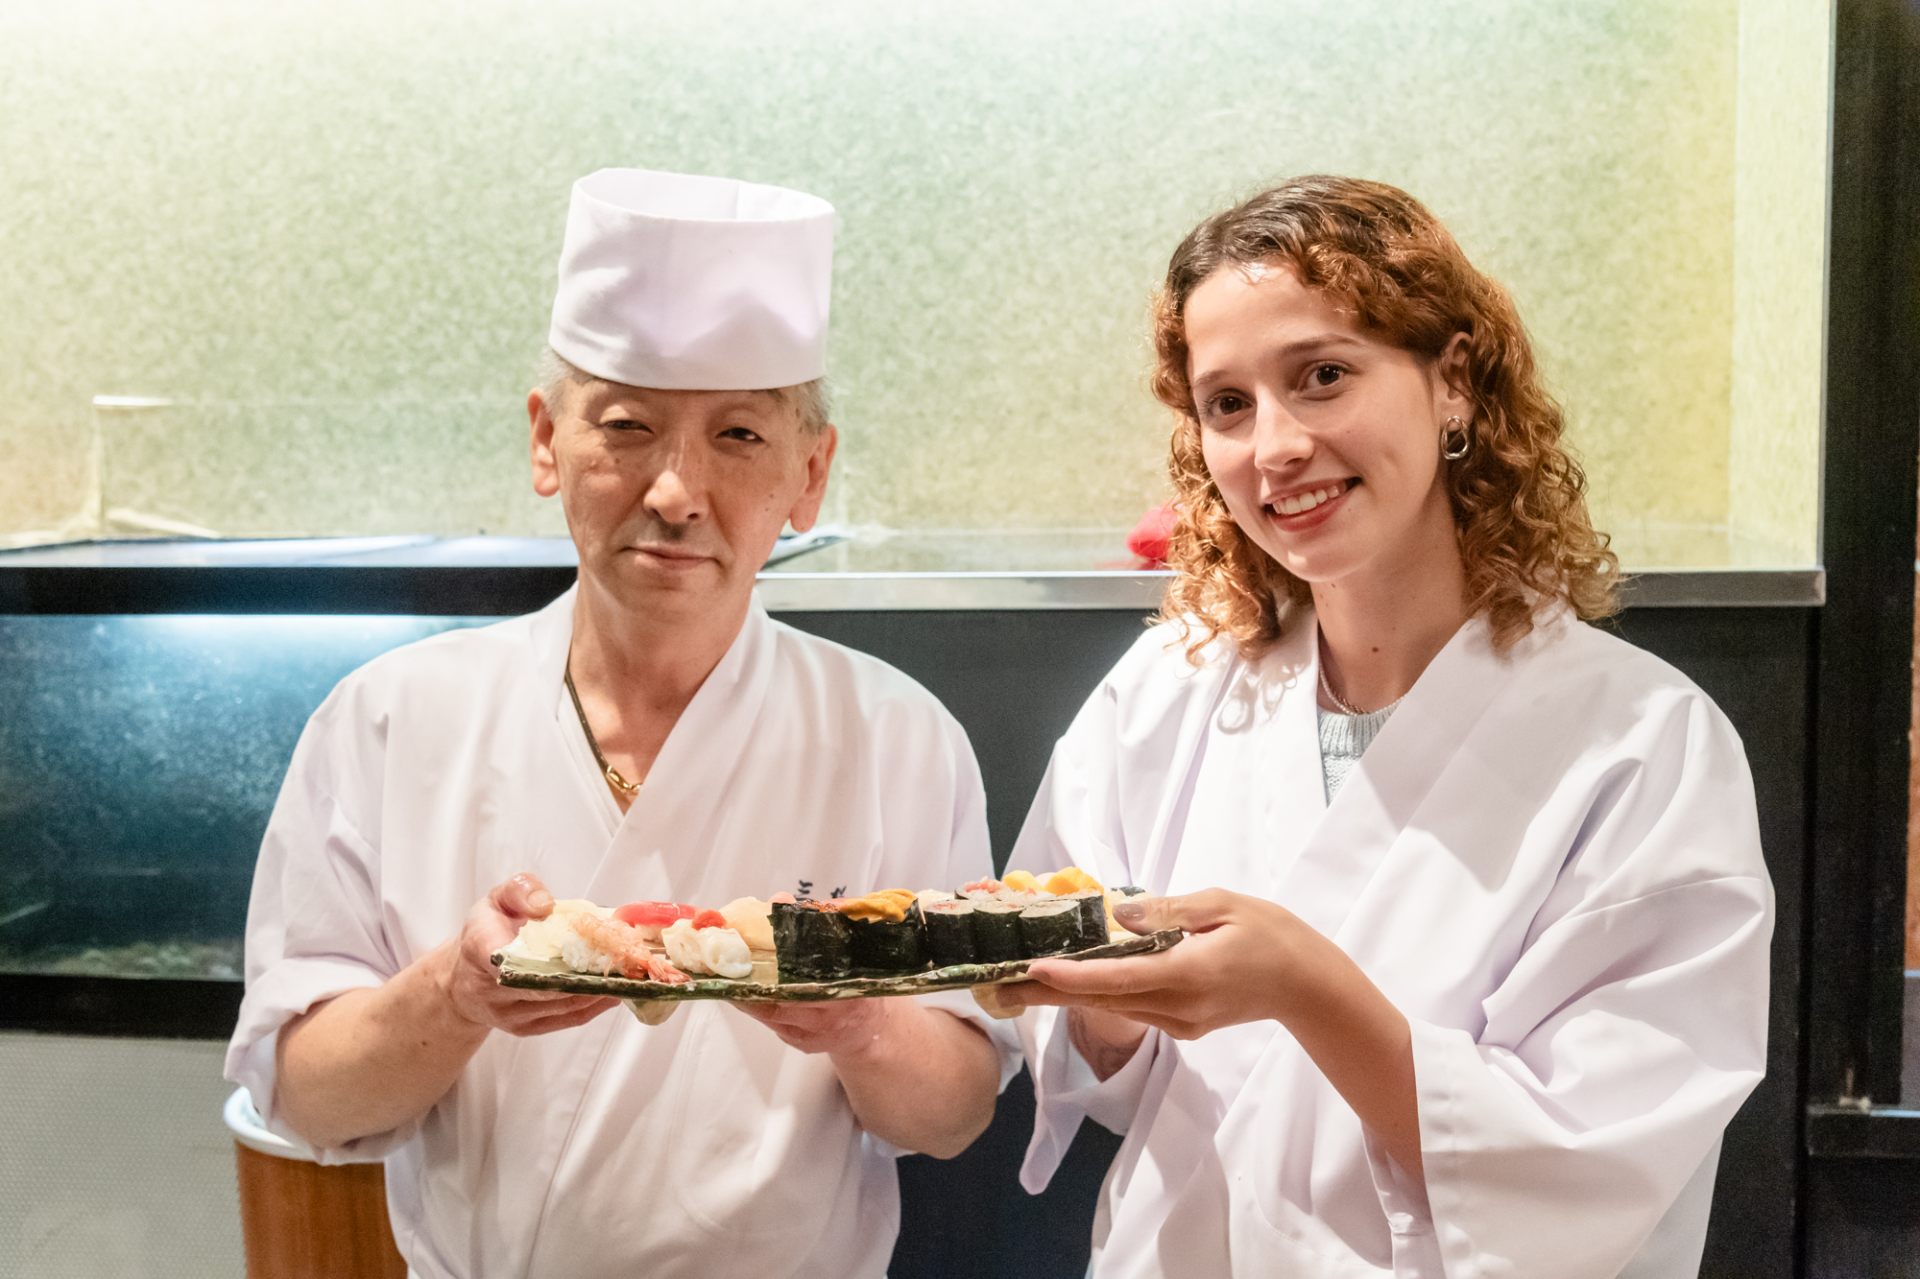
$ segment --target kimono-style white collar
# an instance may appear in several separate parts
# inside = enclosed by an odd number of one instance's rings
[[[1562,609],[1541,616],[1532,631],[1504,655],[1495,651],[1490,626],[1480,616],[1469,619],[1431,661],[1358,763],[1303,845],[1286,876],[1281,901],[1301,903],[1296,912],[1322,934],[1336,939],[1353,905],[1403,832],[1420,825],[1420,814],[1448,760],[1463,747],[1487,712],[1514,681],[1515,668],[1549,645],[1570,621]],[[1289,651],[1301,665],[1290,692],[1309,709],[1293,713],[1292,733],[1318,743],[1313,710],[1317,685],[1318,625],[1310,620]]]
[[[564,708],[571,717],[571,704],[564,692],[564,680],[578,589],[577,582],[531,617],[531,643],[534,675],[540,695],[552,705],[556,719]],[[719,698],[738,685],[749,665],[749,656],[771,623],[756,591],[751,599],[740,629],[697,695],[704,699],[711,688]]]

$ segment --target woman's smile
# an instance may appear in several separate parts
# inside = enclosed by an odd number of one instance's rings
[[[1344,505],[1348,496],[1360,483],[1357,477],[1305,487],[1296,487],[1263,503],[1263,511],[1276,528],[1288,534],[1297,534],[1317,529],[1331,520]]]

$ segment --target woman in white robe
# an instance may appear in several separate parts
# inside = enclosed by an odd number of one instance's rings
[[[1742,744],[1710,698],[1661,661],[1586,623],[1613,612],[1617,566],[1585,514],[1582,474],[1561,448],[1561,413],[1542,390],[1514,306],[1416,200],[1380,183],[1307,177],[1206,220],[1176,251],[1156,314],[1157,394],[1177,412],[1171,463],[1180,502],[1168,607],[1095,692],[1057,748],[1013,861],[1032,868],[1076,864],[1150,895],[1115,912],[1136,931],[1184,927],[1188,938],[1162,956],[1039,964],[1019,995],[1038,1115],[1022,1181],[1043,1189],[1084,1116],[1125,1135],[1098,1204],[1093,1275],[1673,1276],[1697,1273],[1722,1130],[1763,1073],[1772,903]]]

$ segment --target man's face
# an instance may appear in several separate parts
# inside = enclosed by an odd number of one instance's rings
[[[666,391],[576,379],[553,406],[537,391],[529,396],[534,487],[543,497],[559,494],[584,575],[627,605],[686,615],[743,608],[754,579],[787,523],[804,532],[817,518],[837,437],[831,425],[813,433],[803,428],[789,396],[773,391]]]

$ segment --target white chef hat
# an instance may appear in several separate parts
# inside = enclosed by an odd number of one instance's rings
[[[823,376],[831,275],[833,207],[823,199],[793,190],[720,178],[628,169],[604,169],[580,179],[573,187],[549,335],[552,350],[583,372],[618,383],[659,389],[758,390],[802,384]]]

